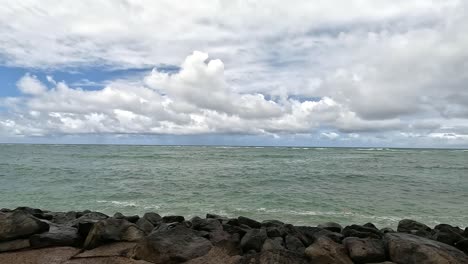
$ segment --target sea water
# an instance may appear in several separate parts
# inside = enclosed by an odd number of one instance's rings
[[[0,207],[13,208],[20,206],[27,206],[57,211],[81,210],[88,209],[112,214],[118,211],[130,215],[153,211],[163,215],[203,216],[208,212],[232,217],[242,215],[260,220],[275,219],[299,225],[314,225],[327,221],[334,221],[344,225],[353,223],[360,224],[371,222],[380,227],[388,226],[395,227],[399,219],[410,218],[431,225],[446,223],[463,227],[468,226],[468,150],[359,148],[234,147],[200,146],[132,146],[110,145],[42,145],[2,144],[0,148]]]

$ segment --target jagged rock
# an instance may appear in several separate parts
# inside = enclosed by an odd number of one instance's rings
[[[71,226],[73,222],[78,216],[77,212],[71,211],[67,212],[52,212],[47,214],[51,216],[51,222],[56,224],[65,225],[69,225]]]
[[[343,240],[343,235],[324,229],[316,227],[300,226],[296,226],[295,229],[302,235],[292,234],[295,236],[299,238],[303,243],[306,247],[310,245],[316,240],[320,237],[327,237],[338,243],[341,243],[342,238]]]
[[[333,222],[328,222],[320,224],[316,227],[328,230],[333,232],[340,233],[341,233],[342,229],[342,226],[340,224]]]
[[[144,237],[145,233],[134,224],[129,222],[125,219],[121,219],[107,218],[109,219],[102,220],[94,224],[86,239],[84,243],[84,248],[91,249],[96,247],[107,242],[116,241],[136,241]]]
[[[246,228],[233,225],[224,224],[222,225],[223,229],[223,230],[232,235],[237,234],[239,234],[239,237],[242,238],[250,229],[251,228]]]
[[[81,250],[76,248],[70,247],[55,247],[53,248],[49,248],[30,250],[26,251],[8,252],[0,254],[0,263],[5,264],[61,264],[68,260],[74,255]]]
[[[32,235],[29,239],[31,247],[37,248],[53,246],[72,246],[77,247],[81,245],[83,239],[79,235],[76,228],[65,226],[59,226],[52,224],[48,232]]]
[[[224,224],[234,226],[239,226],[240,224],[238,219],[236,218],[233,218],[223,221],[223,226]]]
[[[440,242],[445,243],[449,245],[455,245],[455,243],[459,241],[464,239],[463,235],[463,230],[457,227],[454,227],[450,225],[444,224],[439,224],[432,230],[432,234],[431,238]]]
[[[179,224],[170,229],[152,232],[150,235],[140,241],[135,248],[133,258],[139,259],[158,264],[161,263],[169,264],[176,263],[181,263],[204,255],[208,253],[212,247],[210,241],[202,237],[198,236],[197,231],[188,228]]]
[[[223,230],[223,227],[221,223],[217,220],[212,218],[202,219],[198,217],[194,217],[191,221],[193,230],[205,231],[209,233],[208,234],[207,238],[213,243],[217,243],[224,240],[229,240],[231,235],[227,232]]]
[[[276,237],[272,239],[271,238],[267,238],[264,243],[262,247],[262,251],[271,250],[281,250],[285,249],[284,246],[283,239],[280,237]]]
[[[222,230],[223,228],[222,224],[217,220],[211,218],[203,219],[199,217],[195,217],[191,219],[192,224],[192,228],[196,230],[201,230],[211,232],[219,230]]]
[[[12,240],[20,238],[25,238],[31,235],[38,233],[44,232],[49,230],[49,224],[48,224],[25,212],[20,210],[16,211],[6,213],[0,213],[0,241]]]
[[[356,263],[382,262],[386,260],[384,241],[375,239],[363,238],[348,237],[343,240],[343,243],[346,248],[351,259]]]
[[[159,214],[152,212],[148,212],[144,214],[142,218],[143,218],[147,220],[154,226],[156,226],[162,223],[162,218]]]
[[[83,252],[79,254],[74,256],[74,258],[80,258],[101,257],[122,256],[126,257],[130,257],[136,244],[135,242],[114,242],[116,243],[106,244],[90,250],[86,250]]]
[[[116,212],[113,217],[113,218],[120,219],[124,219],[132,223],[136,223],[140,218],[138,215],[128,216],[126,216],[119,212]]]
[[[162,218],[162,222],[165,223],[171,223],[176,222],[181,223],[185,221],[185,218],[182,216],[165,216]]]
[[[349,225],[351,226],[347,226],[343,229],[342,233],[344,237],[349,237],[368,238],[372,238],[379,239],[383,237],[383,234],[378,230],[374,228],[367,227],[356,225]]]
[[[411,264],[418,264],[422,263],[427,264],[437,264],[441,263],[460,264],[468,263],[468,257],[461,251],[453,247],[443,243],[425,238],[414,235],[401,233],[389,233],[385,235],[385,240],[391,261],[398,263]]]
[[[253,250],[257,252],[260,252],[263,244],[267,237],[267,235],[265,229],[250,229],[242,238],[241,243],[241,247],[244,252],[248,252],[249,250]]]
[[[423,237],[430,238],[431,236],[431,228],[426,225],[416,221],[408,219],[404,219],[399,222],[397,229],[398,232],[407,233]]]
[[[284,229],[274,226],[268,226],[270,227],[266,227],[267,236],[271,238],[278,237],[282,237],[286,235],[281,231]]]
[[[304,254],[305,247],[304,245],[299,238],[296,237],[291,235],[287,235],[285,238],[285,247],[289,250],[293,251],[300,254]]]
[[[302,255],[291,251],[283,250],[271,250],[269,251],[264,251],[257,253],[245,256],[244,257],[241,262],[242,264],[246,263],[251,264],[273,264],[271,263],[278,264],[307,264],[308,262]]]
[[[0,242],[0,252],[13,251],[30,247],[30,244],[29,239],[15,239],[17,240],[6,241]],[[1,263],[3,263],[4,262],[0,262]]]
[[[206,213],[206,218],[215,219],[221,222],[225,220],[229,220],[228,219],[227,217],[215,214],[212,214],[208,213],[207,215]]]
[[[319,237],[313,244],[306,248],[305,255],[315,264],[353,264],[353,263],[347,254],[346,250],[344,246],[335,242],[329,238],[325,237]]]
[[[71,222],[71,226],[78,228],[78,233],[83,237],[87,237],[87,236],[89,232],[92,228],[95,223],[101,220],[104,220],[110,217],[102,213],[96,212],[86,212],[73,221]]]
[[[248,226],[252,228],[261,228],[261,223],[257,221],[246,217],[240,216],[239,215],[238,220],[239,225],[244,225]]]
[[[25,213],[29,214],[37,218],[41,219],[45,219],[44,216],[44,211],[41,210],[41,209],[26,207],[18,207],[12,211],[21,211]],[[48,220],[47,218],[46,220]]]
[[[386,227],[381,229],[380,228],[380,232],[383,234],[388,233],[395,233],[395,232],[392,228]]]
[[[137,226],[147,234],[151,233],[154,228],[153,224],[151,224],[151,222],[144,218],[140,218],[136,223]]]
[[[455,244],[455,247],[460,250],[464,252],[464,253],[468,255],[468,239],[464,239],[459,241],[458,240]]]
[[[265,220],[261,222],[261,225],[264,227],[279,227],[284,225],[285,223],[282,222],[278,220]]]

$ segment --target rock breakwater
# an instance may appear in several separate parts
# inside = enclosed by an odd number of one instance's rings
[[[21,207],[14,209],[0,209],[0,264],[31,263],[41,264],[60,263],[75,264],[94,263],[186,263],[190,264],[207,263],[233,263],[244,264],[289,263],[344,264],[361,263],[436,264],[440,263],[461,264],[468,264],[468,228],[463,229],[445,224],[438,225],[433,228],[409,219],[402,219],[396,230],[386,227],[378,228],[371,223],[350,225],[343,227],[337,223],[323,223],[317,226],[296,226],[276,220],[258,221],[245,217],[230,218],[208,213],[205,218],[197,217],[186,219],[182,216],[161,216],[154,212],[148,212],[140,216],[136,215],[128,216],[118,213],[111,216],[98,212],[86,211],[54,212],[26,207]]]

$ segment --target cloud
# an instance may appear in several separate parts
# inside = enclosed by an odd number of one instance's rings
[[[271,135],[297,133],[310,133],[324,125],[345,130],[357,125],[356,130],[362,131],[375,128],[372,124],[360,119],[354,114],[330,98],[324,97],[315,101],[301,101],[289,98],[266,99],[264,95],[259,93],[249,94],[236,92],[227,84],[224,75],[224,64],[219,60],[210,60],[206,53],[196,51],[184,60],[178,73],[170,74],[158,71],[154,69],[138,82],[128,83],[122,80],[112,82],[100,90],[84,90],[80,88],[71,88],[64,82],[57,82],[49,76],[49,84],[53,86],[49,89],[35,77],[27,74],[18,81],[18,88],[23,91],[28,91],[28,95],[10,99],[11,116],[2,123],[4,129],[12,129],[18,135],[99,133],[186,134],[214,133],[265,134]],[[385,124],[375,123],[386,128]]]
[[[403,143],[410,139],[422,143],[436,140],[442,144],[458,144],[465,142],[467,133],[463,126],[468,120],[468,36],[461,33],[468,31],[467,2],[458,0],[370,1],[341,0],[310,2],[293,0],[287,4],[282,1],[210,1],[194,4],[169,1],[81,1],[63,6],[59,1],[45,0],[40,3],[10,1],[0,12],[0,65],[22,67],[49,75],[53,69],[71,70],[92,68],[113,69],[156,68],[144,76],[118,80],[100,80],[97,88],[92,77],[85,76],[81,82],[55,81],[50,75],[47,83],[41,83],[35,75],[26,75],[17,82],[22,95],[15,98],[0,98],[1,131],[5,134],[32,135],[63,133],[198,134],[211,133],[278,135],[293,134],[309,134],[319,136],[339,134],[337,140],[354,139],[384,142]],[[161,65],[171,65],[172,71],[161,70]],[[93,91],[86,89],[90,84],[94,87]]]
[[[45,93],[47,89],[47,87],[38,80],[36,76],[28,74],[26,74],[17,82],[17,86],[20,91],[25,94],[34,95],[39,95]]]

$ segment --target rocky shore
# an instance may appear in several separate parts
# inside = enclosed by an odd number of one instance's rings
[[[316,226],[296,226],[276,220],[271,220],[259,222],[246,217],[230,218],[208,213],[205,218],[195,217],[186,220],[183,216],[162,216],[150,211],[141,216],[126,216],[119,213],[109,216],[99,212],[85,211],[53,212],[25,207],[13,209],[0,209],[0,263],[4,264],[15,263],[45,264],[62,263],[72,264],[97,263],[162,263],[166,264],[177,263],[202,264],[237,263],[261,264],[266,263],[283,263],[350,264],[354,263],[443,264],[468,264],[468,228],[463,229],[445,224],[438,225],[433,228],[412,220],[404,219],[399,222],[397,230],[389,228],[378,228],[371,223],[360,225],[350,225],[343,227],[337,223],[326,223]]]

